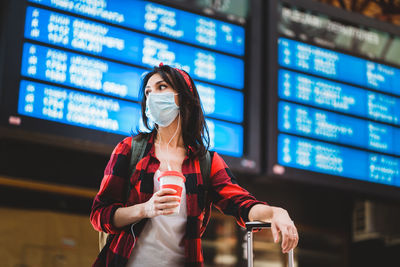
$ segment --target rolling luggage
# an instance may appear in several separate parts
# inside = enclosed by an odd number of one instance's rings
[[[247,222],[246,224],[247,250],[248,267],[253,267],[253,231],[259,230],[272,227],[270,223],[260,222]],[[293,250],[288,251],[288,267],[293,267]]]

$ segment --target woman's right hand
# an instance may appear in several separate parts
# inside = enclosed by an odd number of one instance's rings
[[[180,198],[177,196],[173,196],[176,192],[175,190],[166,188],[167,189],[162,189],[153,194],[150,200],[144,203],[144,214],[146,218],[153,218],[159,215],[169,215],[173,213],[175,208],[179,205]]]

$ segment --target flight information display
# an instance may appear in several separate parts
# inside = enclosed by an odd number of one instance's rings
[[[272,170],[275,174],[284,175],[286,166],[291,168],[291,175],[296,176],[296,169],[311,171],[310,175],[319,179],[328,179],[325,174],[400,187],[400,61],[394,62],[388,54],[400,56],[400,40],[398,36],[364,26],[360,27],[350,21],[337,20],[323,13],[323,10],[307,10],[297,2],[283,1],[277,5],[278,17],[276,39],[276,71],[273,97],[278,99],[274,107],[276,126],[273,134],[276,145],[275,160]]]
[[[142,128],[140,103],[141,99],[140,90],[141,77],[154,66],[158,66],[160,62],[180,68],[188,72],[195,81],[203,106],[210,135],[212,149],[228,156],[243,157],[244,119],[244,50],[245,32],[244,27],[181,10],[149,1],[129,0],[105,0],[99,1],[79,0],[28,0],[25,12],[24,42],[22,48],[21,74],[22,78],[19,86],[18,113],[25,116],[119,135],[129,135]]]
[[[236,25],[198,15],[180,10],[157,4],[144,1],[133,0],[133,1],[120,0],[106,1],[108,0],[96,1],[34,0],[29,1],[39,3],[42,5],[55,8],[126,27],[139,30],[205,47],[241,56],[244,56],[244,28]]]

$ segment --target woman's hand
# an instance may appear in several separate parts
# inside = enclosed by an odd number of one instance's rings
[[[176,194],[176,191],[172,189],[163,189],[153,194],[152,198],[147,202],[125,207],[118,208],[115,212],[113,219],[114,226],[118,228],[135,223],[145,218],[151,218],[155,217],[159,215],[168,215],[173,213],[173,209],[179,205],[179,197],[171,194]]]
[[[144,205],[144,217],[149,218],[153,218],[159,215],[169,215],[173,213],[175,208],[179,205],[181,199],[177,196],[172,195],[176,193],[176,191],[172,189],[162,189],[153,194],[150,200],[147,201]]]
[[[250,221],[256,221],[271,222],[271,228],[273,236],[275,243],[279,242],[281,232],[282,238],[282,252],[286,253],[297,246],[299,239],[298,235],[297,230],[293,222],[289,216],[286,210],[282,209],[282,208],[270,206],[262,204],[256,204],[250,209],[249,213],[249,217]]]
[[[280,236],[279,232],[282,236],[282,243],[281,245],[283,253],[288,253],[289,251],[297,246],[299,238],[298,233],[293,221],[290,218],[286,210],[281,208],[275,207],[273,209],[273,213],[271,221],[271,228],[274,240],[275,243],[279,242]]]

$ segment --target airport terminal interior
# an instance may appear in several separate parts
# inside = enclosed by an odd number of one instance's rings
[[[142,120],[140,82],[144,74],[162,62],[187,71],[197,87],[210,137],[210,149],[222,156],[240,185],[260,200],[287,210],[299,232],[299,244],[294,250],[293,260],[296,267],[365,267],[399,266],[400,234],[400,0],[33,0],[5,0],[0,3],[0,266],[15,267],[92,266],[99,253],[98,233],[89,220],[93,200],[99,190],[106,165],[115,146],[126,137],[146,130]],[[238,225],[234,218],[213,207],[210,221],[202,238],[204,266],[231,267],[248,266],[246,230]],[[290,259],[273,240],[271,228],[254,232],[253,259],[255,267],[287,267]]]

